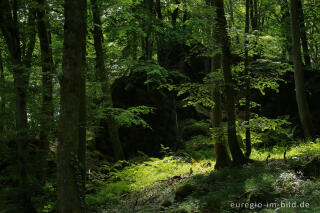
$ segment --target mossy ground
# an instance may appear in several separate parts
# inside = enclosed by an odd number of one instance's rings
[[[320,143],[316,141],[299,141],[289,149],[286,154],[287,162],[283,158],[285,147],[278,147],[253,149],[251,157],[255,162],[239,168],[231,168],[214,171],[215,158],[211,138],[197,137],[187,142],[186,149],[175,154],[169,153],[164,158],[149,158],[145,156],[132,162],[118,163],[117,168],[110,166],[104,166],[108,169],[95,170],[88,184],[89,193],[87,197],[87,203],[92,212],[110,213],[149,212],[197,212],[201,213],[222,212],[280,212],[284,213],[299,212],[320,212],[320,178],[305,177],[300,171],[306,163],[315,156],[320,156]],[[183,196],[179,195],[184,186],[191,186],[192,190],[184,192]],[[270,157],[267,164],[266,159],[270,153]],[[126,165],[121,169],[121,163]]]

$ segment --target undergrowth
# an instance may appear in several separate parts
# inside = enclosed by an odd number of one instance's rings
[[[125,213],[132,212],[170,212],[174,213],[181,212],[263,212],[320,212],[320,178],[307,178],[297,169],[297,165],[302,165],[313,157],[320,155],[320,145],[318,140],[313,141],[298,141],[290,146],[277,146],[257,148],[253,149],[251,157],[256,162],[239,168],[231,168],[213,171],[215,161],[212,138],[198,136],[192,138],[187,142],[185,150],[181,150],[176,153],[169,152],[162,158],[151,158],[144,155],[144,160],[129,162],[118,162],[117,166],[106,165],[102,171],[95,171],[96,176],[92,176],[87,187],[89,191],[87,197],[87,203],[92,212]],[[196,188],[191,192],[181,201],[177,201],[175,194],[178,188],[190,184]],[[278,205],[269,207],[232,207],[231,203],[258,203]],[[309,208],[296,208],[280,205],[290,205],[288,203],[298,205],[308,202]],[[284,159],[284,151],[286,151],[286,163]],[[266,163],[266,157],[271,155]]]

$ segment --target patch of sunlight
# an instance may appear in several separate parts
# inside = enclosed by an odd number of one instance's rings
[[[305,142],[302,142],[297,145],[291,147],[287,150],[286,157],[289,158],[297,156],[308,155],[306,156],[316,155],[320,155],[320,144],[317,140],[316,143],[309,141]],[[260,150],[254,149],[252,151],[251,158],[255,160],[261,161],[266,160],[266,159],[269,154],[271,155],[270,159],[283,159],[283,155],[286,149],[287,148],[279,146],[275,146],[271,149],[258,149]]]
[[[169,177],[178,176],[185,174],[193,174],[208,173],[213,170],[214,166],[214,162],[205,160],[198,162],[193,161],[189,163],[182,160],[173,156],[169,156],[162,159],[156,158],[150,158],[149,160],[137,165],[132,165],[124,168],[123,170],[112,174],[122,180],[128,182],[132,190],[138,190],[145,187],[149,186],[160,181],[168,179]]]

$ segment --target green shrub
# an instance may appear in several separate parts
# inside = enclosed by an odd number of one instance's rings
[[[88,206],[93,206],[100,205],[106,203],[111,200],[117,199],[122,195],[128,192],[129,192],[129,186],[126,182],[122,181],[117,182],[111,183],[110,183],[103,186],[98,193],[86,195],[86,201]]]

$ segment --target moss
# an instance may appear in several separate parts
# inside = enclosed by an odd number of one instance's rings
[[[196,188],[190,184],[186,184],[178,188],[175,194],[175,200],[179,202],[183,201],[186,197],[190,195],[194,192]]]

